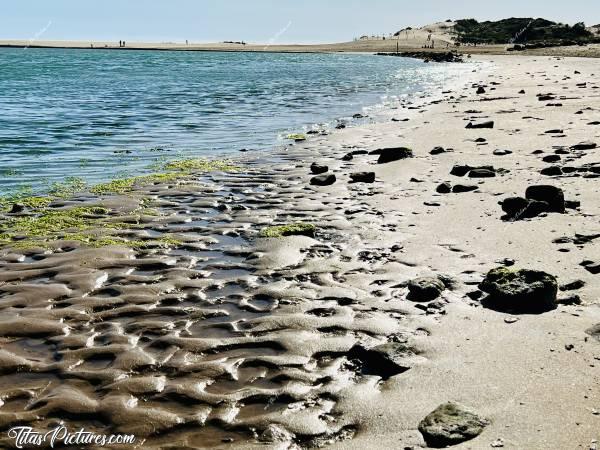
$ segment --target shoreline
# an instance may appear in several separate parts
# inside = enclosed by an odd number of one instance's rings
[[[598,242],[552,244],[554,238],[598,233],[594,178],[540,175],[556,145],[568,147],[600,136],[591,124],[600,105],[590,77],[594,61],[580,59],[553,60],[518,55],[479,59],[496,67],[470,73],[441,95],[414,107],[409,122],[391,122],[409,111],[391,110],[387,121],[353,127],[249,158],[240,172],[213,172],[139,186],[123,195],[87,196],[56,202],[56,208],[100,204],[103,225],[112,220],[141,226],[116,230],[123,238],[152,239],[167,233],[179,242],[142,250],[111,246],[87,250],[72,242],[59,242],[56,250],[1,252],[1,289],[5,295],[2,326],[4,382],[0,386],[30,396],[31,409],[4,417],[5,425],[15,421],[45,425],[34,417],[103,416],[110,427],[148,437],[144,449],[173,444],[250,449],[272,447],[326,445],[334,449],[377,448],[427,448],[417,428],[418,422],[442,402],[459,401],[490,419],[491,423],[477,439],[452,447],[484,449],[501,439],[506,448],[586,448],[597,436],[599,344],[584,332],[600,321],[600,283],[578,263],[598,254]],[[546,314],[517,316],[489,310],[470,296],[485,273],[508,258],[518,267],[541,269],[558,276],[561,285],[581,278],[581,304],[563,305]],[[560,184],[569,198],[582,201],[579,209],[517,222],[502,222],[499,199],[520,194],[531,184]],[[403,373],[383,373],[357,350],[395,343],[404,345]],[[406,283],[416,277],[441,275],[449,280],[436,305],[408,301]],[[269,239],[257,238],[262,229],[297,222],[315,224],[316,235]],[[507,170],[485,180],[450,176],[454,164],[489,165]],[[379,165],[369,151],[402,145],[412,148],[415,157]],[[327,166],[339,178],[329,187],[310,186],[312,162]],[[593,164],[594,152],[562,154],[566,165]],[[441,194],[435,188],[444,182],[477,186],[473,192]],[[375,171],[376,183],[349,183],[349,173]],[[546,106],[535,94],[553,91],[562,106]],[[494,129],[466,129],[466,122],[496,121]],[[476,86],[485,86],[485,94],[475,94]],[[493,154],[498,149],[511,150],[511,154]],[[24,372],[35,374],[30,380],[19,376]],[[438,145],[446,151],[429,154]],[[143,401],[129,405],[130,396]]]
[[[263,44],[249,43],[244,45],[235,43],[192,43],[188,44],[180,43],[152,43],[138,42],[130,43],[125,47],[119,47],[117,42],[101,41],[97,42],[69,41],[35,41],[31,42],[27,40],[0,40],[0,48],[23,48],[97,50],[148,51],[177,51],[222,52],[273,53],[385,53],[406,52],[445,53],[449,51],[455,51],[467,55],[488,55],[543,56],[583,57],[596,58],[600,57],[600,44],[590,44],[583,46],[574,45],[570,46],[532,49],[516,52],[507,52],[507,45],[453,46],[432,49],[424,48],[427,40],[371,40],[321,44]]]

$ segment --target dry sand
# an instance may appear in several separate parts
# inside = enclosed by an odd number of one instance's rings
[[[548,165],[541,158],[585,140],[600,141],[600,105],[595,74],[599,69],[594,60],[507,56],[475,59],[474,68],[435,96],[382,113],[387,120],[319,135],[261,157],[240,158],[241,173],[198,175],[179,182],[146,186],[125,197],[102,200],[113,211],[137,216],[141,229],[119,231],[124,236],[152,237],[167,231],[187,243],[176,249],[129,250],[120,248],[78,249],[77,243],[56,242],[56,251],[3,251],[0,261],[1,335],[0,420],[4,429],[21,422],[43,429],[62,419],[72,428],[132,432],[145,441],[139,448],[291,448],[329,445],[337,449],[426,449],[416,425],[441,402],[458,401],[492,421],[479,437],[453,448],[486,449],[501,438],[505,448],[522,450],[591,449],[600,437],[600,343],[584,332],[600,321],[600,280],[579,265],[584,260],[599,260],[600,239],[581,245],[552,243],[558,237],[600,233],[599,179],[572,174],[548,178],[539,172]],[[486,272],[508,257],[519,267],[546,270],[564,283],[582,279],[581,305],[563,306],[545,314],[513,316],[487,309],[468,297]],[[563,188],[568,200],[580,200],[580,208],[517,222],[501,221],[500,199],[521,194],[532,184],[551,184]],[[435,308],[424,310],[406,298],[406,280],[441,273],[455,280]],[[407,370],[393,376],[351,350],[389,342],[405,343]],[[317,225],[316,238],[302,236],[259,240],[257,232],[267,225],[303,221]],[[377,166],[375,156],[358,154],[350,161],[341,160],[348,151],[410,146],[416,157]],[[486,179],[459,178],[448,174],[454,164],[492,165],[510,172]],[[330,187],[309,186],[311,162],[327,164],[338,180]],[[576,167],[598,162],[598,150],[568,151],[557,164]],[[444,181],[478,186],[473,193],[436,194],[436,187]],[[362,169],[376,172],[375,184],[348,184],[348,174]],[[495,129],[465,129],[466,123],[495,120]],[[155,215],[135,213],[142,197],[150,200]],[[99,203],[95,198],[83,196],[54,206]],[[555,101],[540,102],[535,94],[553,92]],[[454,150],[434,156],[428,153],[435,145]],[[473,84],[485,85],[486,94],[476,95]],[[511,155],[494,156],[495,149],[511,149]],[[263,432],[275,423],[279,432]],[[564,133],[545,133],[559,127]]]

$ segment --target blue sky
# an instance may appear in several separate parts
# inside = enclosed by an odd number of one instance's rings
[[[600,23],[600,0],[457,0],[301,0],[103,0],[99,2],[86,0],[4,0],[0,14],[0,39],[81,40],[175,41],[211,42],[229,40],[244,40],[248,42],[305,43],[346,41],[362,34],[376,34],[393,32],[406,26],[422,25],[451,18],[473,17],[480,20],[510,17],[540,17],[570,23],[584,20],[588,25]]]

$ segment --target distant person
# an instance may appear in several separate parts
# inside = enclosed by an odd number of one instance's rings
[[[186,45],[188,45],[188,40],[186,40]]]
[[[120,39],[119,43],[119,47],[122,47],[122,42]]]

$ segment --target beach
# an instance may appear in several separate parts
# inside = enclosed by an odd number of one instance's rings
[[[72,428],[135,434],[138,448],[368,448],[430,449],[418,424],[438,406],[453,401],[473,411],[484,425],[476,436],[452,447],[458,449],[594,449],[600,436],[600,329],[598,261],[600,238],[597,146],[600,142],[600,98],[595,59],[518,55],[473,55],[474,69],[444,88],[380,113],[379,121],[298,137],[294,143],[270,152],[229,157],[226,162],[173,164],[168,173],[105,184],[93,191],[24,204],[1,216],[16,231],[3,239],[0,252],[1,338],[0,419],[5,430],[19,423],[46,430],[63,420]],[[486,304],[481,282],[496,267],[542,271],[555,276],[560,287],[555,308],[536,312],[504,311]],[[525,218],[518,210],[512,217],[506,198],[523,197],[530,187],[551,185],[564,191],[561,211],[539,210]],[[412,280],[424,280],[436,293],[418,298]],[[45,222],[29,222],[41,210]],[[64,223],[59,232],[47,223]],[[4,433],[0,442],[11,445]]]

